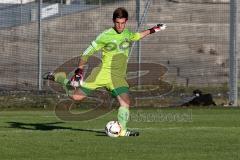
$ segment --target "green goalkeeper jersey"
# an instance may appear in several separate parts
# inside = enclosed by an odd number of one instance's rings
[[[131,43],[140,39],[140,33],[134,33],[125,28],[122,33],[118,33],[112,28],[110,28],[101,33],[95,40],[91,42],[90,46],[86,49],[82,55],[82,59],[86,61],[87,61],[88,57],[100,50],[102,50],[102,57],[101,72],[105,74],[103,75],[120,76],[126,76],[127,63],[129,54],[130,46],[131,48]]]

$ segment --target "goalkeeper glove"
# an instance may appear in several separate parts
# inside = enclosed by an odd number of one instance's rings
[[[71,86],[76,87],[80,87],[78,86],[82,85],[83,77],[83,69],[77,68],[74,73],[76,73],[72,76],[71,80],[71,84],[70,82]]]
[[[150,34],[163,30],[165,30],[167,26],[166,25],[166,24],[161,23],[159,24],[158,24],[155,26],[147,30],[151,31],[150,32]]]

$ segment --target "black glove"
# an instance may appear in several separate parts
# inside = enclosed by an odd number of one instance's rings
[[[155,26],[149,29],[150,33],[150,34],[163,30],[165,30],[167,26],[166,25],[166,24],[161,23],[159,24],[158,24]]]

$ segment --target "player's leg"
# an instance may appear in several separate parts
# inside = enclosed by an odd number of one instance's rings
[[[87,97],[87,96],[81,89],[77,89],[73,91],[72,92],[69,96],[71,96],[69,97],[76,101],[80,101]]]
[[[43,74],[42,78],[45,80],[49,80],[54,81],[62,85],[68,85],[70,82],[68,78],[67,80],[67,76],[65,72],[58,72],[54,73],[50,72],[45,72],[47,73]]]
[[[42,78],[45,80],[47,80],[54,81],[58,83],[62,86],[66,93],[66,94],[70,96],[71,94],[72,96],[73,90],[74,88],[70,85],[70,81],[67,77],[66,73],[64,72],[58,72],[54,73],[50,72],[45,72],[47,73],[43,74]]]
[[[117,98],[120,104],[120,106],[118,110],[118,120],[121,125],[122,129],[120,136],[139,136],[139,132],[133,131],[127,129],[127,124],[129,120],[130,113],[129,108],[130,110],[130,98],[128,93],[123,93],[119,95],[118,94]]]
[[[129,113],[130,101],[130,99],[127,93],[123,93],[123,94],[117,96],[117,99],[120,105],[119,109],[118,110],[118,115],[117,115],[119,123],[121,124],[122,130],[127,130],[127,123],[129,120],[130,111]]]
[[[74,100],[79,101],[87,97],[88,93],[89,95],[89,90],[87,88],[81,87],[76,89],[70,85],[70,81],[67,77],[66,73],[64,72],[58,72],[54,73],[48,72],[41,77],[45,80],[49,80],[54,81],[62,85],[64,89],[65,90],[67,95]]]
[[[101,68],[97,67],[95,68],[94,68],[89,76],[84,80],[82,84],[78,89],[74,90],[74,91],[71,96],[72,99],[79,101],[85,98],[89,95],[96,89],[100,87],[103,87],[104,85],[103,86],[101,85],[107,83],[101,79],[99,75],[100,69]]]
[[[125,79],[123,78],[116,77],[112,76],[112,81],[113,83],[109,86],[111,90],[112,95],[117,98],[118,102],[119,102],[120,106],[118,110],[118,114],[117,117],[122,129],[120,136],[138,136],[139,134],[139,132],[127,130],[127,124],[129,120],[130,112],[129,110],[131,105],[130,97],[128,93],[129,91],[129,87]]]

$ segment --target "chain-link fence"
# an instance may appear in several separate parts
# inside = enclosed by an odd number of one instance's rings
[[[127,27],[134,31],[147,29],[158,23],[166,23],[168,27],[167,30],[161,32],[147,37],[139,43],[134,44],[129,61],[130,67],[128,77],[141,77],[131,83],[133,91],[137,83],[144,86],[149,89],[157,85],[159,92],[153,103],[168,101],[168,97],[181,97],[172,101],[177,101],[187,95],[194,89],[202,89],[207,92],[211,92],[216,98],[223,99],[218,103],[227,102],[229,90],[229,25],[230,1],[226,0],[154,0],[150,1],[144,0],[139,1],[135,0],[117,0],[113,1],[103,0],[43,0],[41,7],[39,1],[28,0],[7,0],[0,4],[0,52],[1,56],[0,63],[1,67],[0,86],[1,91],[38,91],[39,89],[45,91],[50,89],[49,83],[41,80],[40,77],[44,72],[57,70],[61,67],[71,71],[77,64],[76,58],[82,53],[96,36],[104,30],[112,26],[112,13],[116,7],[125,7],[128,11],[130,16],[128,22]],[[39,24],[39,11],[41,11],[41,24]],[[137,27],[140,21],[142,22],[139,28]],[[150,72],[154,72],[154,74],[147,75]],[[143,71],[137,72],[138,68]]]

